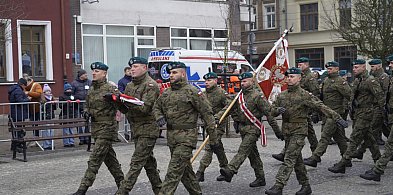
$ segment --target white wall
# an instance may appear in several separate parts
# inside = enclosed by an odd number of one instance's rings
[[[175,27],[192,27],[215,28],[225,28],[225,20],[227,13],[227,5],[216,3],[194,2],[186,1],[164,0],[101,0],[100,2],[91,4],[85,3],[81,5],[81,12],[83,23],[117,24],[140,25],[148,25],[164,27],[174,26]]]

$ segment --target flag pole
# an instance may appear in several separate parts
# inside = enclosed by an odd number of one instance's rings
[[[288,30],[289,29],[285,29],[283,34],[281,36],[275,43],[273,47],[269,52],[268,54],[260,64],[256,70],[254,72],[256,73],[260,71],[260,70],[272,54],[275,50],[279,44],[284,38],[288,33],[293,31],[293,26]],[[230,104],[227,109],[221,117],[218,125],[220,124],[229,112],[237,100],[242,90],[240,90]],[[208,135],[203,142],[194,155],[191,159],[191,161],[190,159],[191,165],[203,148],[207,143],[209,139],[209,135]],[[257,74],[254,74],[254,78],[255,76]]]

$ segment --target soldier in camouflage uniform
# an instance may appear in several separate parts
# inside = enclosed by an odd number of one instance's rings
[[[389,77],[384,71],[382,67],[382,61],[379,59],[372,59],[372,60],[368,62],[371,67],[370,75],[374,76],[375,78],[379,83],[384,93],[384,97],[386,97],[386,92],[388,91],[389,83]],[[376,105],[374,109],[372,125],[372,129],[374,137],[377,142],[378,145],[384,145],[384,141],[382,139],[382,131],[388,128],[384,127],[383,116],[383,109],[376,104]],[[362,159],[363,155],[366,151],[367,146],[364,141],[354,155],[355,158]],[[383,133],[388,137],[389,133]]]
[[[157,162],[153,154],[153,150],[157,139],[159,135],[159,128],[155,122],[155,119],[152,110],[154,104],[160,93],[158,85],[147,73],[148,69],[147,66],[148,62],[146,59],[139,57],[134,57],[130,59],[129,64],[131,68],[131,76],[133,77],[133,81],[126,86],[124,93],[126,95],[134,97],[144,102],[143,106],[139,106],[131,103],[125,102],[126,109],[120,111],[126,114],[127,119],[133,127],[132,129],[134,137],[135,149],[131,159],[130,168],[125,178],[122,182],[117,194],[121,195],[126,194],[131,191],[143,167],[152,185],[153,190],[156,195],[159,192],[161,183],[159,172],[157,168]]]
[[[339,114],[344,118],[346,106],[344,105],[350,100],[351,96],[351,89],[347,82],[338,75],[339,68],[339,64],[333,60],[332,62],[328,62],[325,66],[327,68],[328,76],[324,81],[322,85],[322,92],[320,97],[324,104],[332,109]],[[339,147],[340,153],[342,155],[344,154],[347,148],[347,144],[345,136],[345,130],[341,128],[330,118],[323,117],[323,121],[321,137],[317,147],[312,154],[312,156],[304,160],[304,164],[309,166],[316,167],[318,161],[321,161],[321,156],[325,153],[330,141],[332,137]]]
[[[356,79],[353,83],[353,96],[351,97],[352,107],[352,113],[351,115],[354,121],[353,130],[350,137],[350,142],[347,149],[339,163],[336,164],[332,167],[328,168],[328,170],[334,173],[345,173],[346,166],[351,160],[356,152],[358,146],[364,141],[369,148],[375,162],[381,156],[379,148],[372,133],[372,124],[374,109],[377,106],[383,109],[384,98],[382,89],[377,80],[372,76],[368,75],[368,71],[366,69],[366,64],[365,60],[359,59],[353,62],[353,73]]]
[[[265,191],[266,194],[271,195],[281,195],[283,187],[285,186],[293,170],[295,170],[296,176],[302,187],[295,195],[307,195],[312,193],[308,178],[306,169],[303,163],[301,151],[305,144],[305,138],[308,132],[308,114],[310,109],[321,111],[327,118],[330,118],[342,127],[347,127],[348,123],[340,117],[340,115],[322,103],[319,99],[300,87],[301,71],[299,68],[289,68],[286,73],[287,77],[288,89],[277,96],[277,100],[272,104],[272,115],[275,116],[282,115],[282,129],[286,144],[284,162],[277,173],[275,185],[271,188]]]
[[[170,81],[171,87],[165,90],[157,100],[153,109],[157,124],[160,126],[167,124],[167,140],[171,155],[171,159],[168,166],[168,170],[160,191],[159,195],[170,195],[174,194],[179,183],[181,180],[190,195],[202,194],[200,186],[197,180],[190,161],[192,154],[192,150],[196,147],[198,134],[197,121],[199,115],[205,123],[206,130],[210,137],[210,146],[214,153],[217,153],[217,149],[220,147],[217,141],[217,136],[215,128],[215,121],[212,109],[204,95],[199,92],[197,88],[187,83],[186,65],[181,62],[171,62],[165,67],[170,77]]]
[[[205,79],[206,90],[204,94],[209,102],[213,110],[213,114],[219,113],[224,107],[230,103],[230,98],[228,97],[228,93],[217,85],[217,75],[213,72],[209,72],[202,77]],[[198,181],[203,182],[204,180],[204,173],[205,169],[209,166],[212,161],[213,152],[208,145],[205,148],[205,153],[200,161],[200,165],[197,172],[196,171],[196,176]],[[217,140],[221,147],[219,148],[224,149],[221,140],[222,137],[225,132],[225,127],[226,125],[223,121],[217,128]],[[228,163],[224,150],[222,150],[217,154],[217,158],[219,162],[220,168],[227,167]],[[220,175],[217,178],[218,181],[223,181],[224,177]],[[220,120],[217,117],[216,120]]]
[[[246,111],[241,109],[240,102],[233,105],[231,115],[234,121],[234,126],[236,130],[240,132],[242,140],[237,153],[230,162],[227,168],[221,168],[220,173],[225,177],[225,181],[231,182],[233,175],[237,174],[238,170],[248,156],[252,169],[253,167],[256,178],[256,180],[249,184],[250,187],[257,187],[266,185],[262,161],[259,154],[256,143],[261,133],[261,129],[254,124],[254,122],[250,121],[242,111]],[[262,94],[260,90],[255,87],[253,79],[253,74],[249,72],[240,74],[239,79],[241,80],[242,92],[244,95],[244,101],[247,108],[259,121],[263,116],[267,117],[268,122],[279,139],[283,139],[282,133],[275,119],[270,114],[270,104]]]
[[[118,104],[112,101],[111,98],[112,94],[119,94],[118,90],[107,82],[106,78],[108,66],[100,62],[91,63],[92,74],[93,78],[92,85],[87,95],[86,100],[85,112],[84,113],[85,119],[89,114],[91,117],[91,134],[95,141],[95,146],[90,156],[88,163],[88,167],[82,180],[78,190],[74,195],[84,195],[89,187],[92,186],[100,167],[104,163],[114,178],[117,186],[120,186],[120,182],[124,179],[124,176],[119,162],[116,157],[116,154],[112,146],[113,142],[117,139],[117,124],[115,120],[115,116],[118,108]]]
[[[393,126],[390,125],[393,123],[393,78],[390,78],[389,88],[387,92],[386,103],[386,111],[388,115],[388,124],[389,124],[391,128],[389,136],[386,143],[385,144],[385,150],[381,157],[379,158],[372,169],[367,171],[363,174],[360,175],[360,177],[367,180],[380,181],[380,178],[386,168],[388,162],[393,160]],[[390,69],[393,69],[393,54],[386,59],[389,61],[389,65]]]
[[[305,57],[301,57],[301,58],[296,59],[297,67],[301,69],[302,71],[302,78],[300,82],[300,87],[305,90],[317,97],[319,97],[320,93],[318,82],[312,75],[311,71],[309,67],[309,59]],[[310,144],[310,148],[312,152],[317,148],[318,141],[313,126],[312,122],[318,122],[319,118],[317,113],[310,110],[309,113],[310,117],[308,119],[308,131],[307,138]],[[273,154],[272,157],[280,161],[284,161],[284,156],[285,148],[278,154]]]

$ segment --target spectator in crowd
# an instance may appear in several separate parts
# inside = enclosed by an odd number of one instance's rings
[[[79,108],[80,104],[80,100],[76,99],[75,98],[72,94],[72,87],[69,83],[65,82],[64,87],[64,93],[63,95],[59,97],[59,101],[64,102],[59,105],[61,110],[61,112],[59,118],[62,119],[70,119],[78,117]],[[63,141],[63,146],[66,147],[74,147],[74,138],[64,138]],[[74,133],[73,132],[72,128],[63,128],[63,135],[71,135]],[[65,104],[64,101],[68,101]],[[74,101],[76,102],[71,102]]]
[[[9,88],[8,93],[9,102],[12,103],[19,103],[28,102],[30,101],[26,94],[24,93],[24,89],[27,85],[27,83],[26,79],[22,78],[20,78],[17,84],[13,85]],[[23,121],[29,117],[28,112],[28,105],[24,105],[22,104],[20,105],[11,105],[11,109],[10,116],[12,121],[14,122]],[[20,148],[20,152],[22,147],[20,144],[16,146],[12,145],[11,146],[11,150],[15,147]],[[15,136],[19,138],[23,137],[22,132],[17,132],[19,133]]]
[[[123,93],[128,83],[132,81],[131,71],[131,67],[128,66],[124,68],[124,77],[119,80],[118,83],[118,88],[121,93]]]
[[[31,102],[38,102],[35,104],[30,104],[29,106],[30,120],[33,121],[39,121],[41,116],[40,115],[40,105],[39,103],[41,102],[42,88],[40,84],[34,81],[35,80],[31,77],[28,77],[27,80],[27,87],[24,89],[26,90],[25,92]],[[34,130],[36,131],[33,131],[34,136],[39,136],[39,130]]]
[[[92,82],[88,78],[87,73],[84,69],[80,69],[77,73],[77,78],[71,83],[72,89],[72,94],[74,95],[75,99],[84,100],[85,100],[88,91],[90,87]],[[87,136],[83,136],[78,138],[80,139],[79,145],[87,144],[88,142],[88,138]],[[81,127],[78,128],[78,133],[87,133],[89,132],[85,132],[85,128]],[[79,114],[83,111],[84,104],[81,103],[79,107],[78,115]]]
[[[54,118],[55,118],[54,110],[56,109],[56,105],[55,103],[51,103],[51,101],[55,101],[54,100],[50,86],[48,84],[44,84],[43,90],[42,103],[42,115],[43,113],[42,119],[45,120],[50,120]],[[44,140],[43,143],[42,148],[43,146],[44,150],[52,150],[52,140]],[[42,130],[42,137],[50,137],[54,136],[53,131],[53,129]]]

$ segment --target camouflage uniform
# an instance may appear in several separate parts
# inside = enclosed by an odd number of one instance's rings
[[[216,144],[217,136],[215,129],[215,121],[212,109],[207,100],[202,93],[198,93],[198,91],[194,86],[187,84],[187,81],[183,80],[175,83],[171,83],[171,88],[166,89],[157,100],[154,106],[153,111],[156,119],[160,119],[161,117],[165,117],[167,124],[167,140],[171,155],[171,159],[168,166],[168,170],[159,195],[170,195],[174,194],[179,183],[181,181],[191,195],[202,194],[202,192],[190,162],[192,155],[192,150],[196,148],[198,133],[197,123],[198,115],[202,118],[206,125],[206,130],[210,137],[211,144]]]
[[[124,94],[138,98],[144,102],[144,106],[139,106],[129,103],[125,103],[128,109],[122,110],[122,112],[126,113],[127,119],[133,127],[132,129],[134,137],[135,150],[131,159],[130,168],[118,191],[118,194],[123,194],[132,190],[143,167],[152,185],[153,190],[156,195],[159,192],[161,183],[159,172],[157,168],[157,162],[153,154],[153,150],[157,139],[159,135],[159,129],[156,123],[152,110],[154,103],[159,95],[159,88],[157,83],[146,73],[138,78],[133,78],[133,81],[126,86]]]
[[[296,176],[299,182],[303,186],[308,186],[309,182],[306,169],[304,165],[301,152],[305,142],[304,140],[308,133],[307,125],[308,115],[310,109],[321,111],[326,117],[331,118],[336,121],[342,117],[331,109],[323,104],[317,97],[309,94],[306,90],[302,89],[298,84],[294,86],[288,86],[288,90],[285,91],[278,95],[277,100],[273,103],[272,110],[272,116],[279,116],[279,107],[282,107],[286,109],[282,116],[283,123],[282,124],[282,129],[285,139],[286,144],[284,162],[277,173],[275,186],[277,186],[282,189],[286,184],[290,176],[293,169],[295,170]]]
[[[88,92],[86,99],[86,104],[85,111],[91,114],[91,134],[95,141],[95,146],[90,156],[88,163],[88,167],[82,180],[79,189],[86,189],[92,185],[95,179],[99,169],[104,161],[110,172],[115,179],[116,185],[119,186],[124,177],[120,164],[116,157],[116,154],[112,146],[113,142],[117,139],[117,122],[115,121],[115,117],[117,110],[117,105],[113,102],[106,102],[103,97],[105,94],[112,93],[118,94],[119,93],[116,88],[111,85],[105,80],[92,81],[92,86]]]
[[[302,72],[302,78],[300,82],[300,87],[313,94],[314,96],[319,97],[320,92],[319,90],[319,86],[317,80],[313,77],[310,69],[307,69]],[[317,148],[318,141],[316,136],[315,131],[313,128],[313,125],[310,117],[309,116],[307,120],[308,122],[308,131],[307,138],[310,144],[310,148],[312,152]],[[311,111],[312,110],[308,111],[311,112]]]
[[[344,118],[346,106],[345,106],[351,97],[351,89],[347,82],[338,75],[338,73],[332,73],[325,79],[322,85],[322,100],[324,104],[339,114]],[[323,122],[321,137],[317,147],[314,151],[312,155],[312,160],[318,160],[326,151],[329,141],[332,137],[336,142],[339,148],[341,155],[344,154],[347,148],[347,143],[345,137],[345,130],[337,125],[333,119],[324,117]]]
[[[225,91],[217,86],[212,86],[212,87],[208,89],[203,93],[206,95],[207,99],[212,107],[213,113],[216,114],[220,112],[224,107],[230,103],[230,101]],[[209,145],[206,145],[205,149],[205,153],[200,161],[200,165],[198,171],[202,173],[203,173],[208,166],[209,166],[212,161],[212,159],[213,151],[211,150]],[[221,139],[223,135],[225,132],[225,126],[226,126],[225,122],[222,122],[217,128],[217,138],[218,144],[222,145],[221,149],[223,149],[223,145]],[[219,166],[221,167],[225,167],[229,164],[224,151],[222,151],[217,154],[217,158],[219,162]]]
[[[237,153],[230,162],[226,171],[232,175],[237,173],[239,168],[248,156],[252,168],[253,168],[257,180],[264,181],[261,183],[265,183],[265,177],[263,167],[263,163],[260,157],[257,147],[256,143],[261,134],[261,130],[252,123],[245,115],[241,110],[239,103],[235,103],[232,109],[231,115],[234,121],[239,123],[239,128],[242,141],[240,145]],[[281,131],[275,119],[270,115],[270,111],[271,107],[261,92],[254,85],[247,88],[243,88],[242,91],[244,95],[244,100],[248,110],[258,119],[261,120],[263,116],[266,116],[269,124],[272,128],[276,135],[282,135]],[[231,177],[226,181],[230,181]],[[224,176],[226,174],[220,173]]]
[[[379,148],[372,134],[372,122],[373,118],[374,110],[369,108],[374,108],[378,105],[382,109],[384,102],[384,98],[382,89],[377,80],[372,76],[368,76],[368,71],[364,71],[364,72],[357,76],[353,84],[353,96],[351,97],[352,101],[352,112],[354,112],[353,117],[354,121],[353,130],[350,137],[350,142],[347,149],[339,163],[334,165],[334,167],[329,168],[329,171],[336,173],[345,172],[345,165],[352,160],[351,159],[355,153],[358,146],[364,141],[369,148],[373,159],[376,160],[381,156]]]

